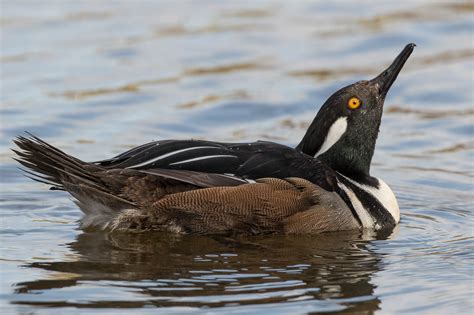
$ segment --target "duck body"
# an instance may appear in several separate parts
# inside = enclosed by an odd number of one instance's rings
[[[286,234],[303,234],[366,228],[380,229],[394,226],[396,222],[385,207],[374,196],[367,192],[365,201],[372,206],[370,213],[355,196],[353,184],[321,161],[288,147],[270,142],[260,142],[245,144],[228,144],[205,141],[156,141],[131,150],[110,160],[90,163],[81,161],[55,148],[37,137],[17,137],[16,144],[22,151],[16,151],[21,163],[35,172],[36,180],[52,185],[56,189],[66,190],[73,196],[85,215],[82,221],[82,228],[94,227],[106,230],[133,231],[155,230],[182,233],[229,235]],[[223,156],[235,156],[235,158],[216,158],[212,166],[194,162],[201,161],[194,155],[195,160],[188,163],[172,164],[190,159],[185,155],[169,154],[186,148],[205,147],[212,151],[210,147],[220,149]],[[172,169],[174,165],[188,164],[186,169]],[[156,158],[165,155],[174,159],[169,160]],[[238,163],[227,163],[227,159],[238,160]],[[145,156],[152,162],[143,165]],[[201,172],[209,167],[215,172]],[[203,151],[205,157],[211,151]]]
[[[184,233],[231,235],[236,234],[302,234],[359,229],[381,229],[394,227],[401,218],[395,195],[386,183],[370,175],[370,166],[380,125],[385,95],[413,50],[415,44],[408,44],[388,69],[371,81],[361,81],[337,91],[323,105],[299,145],[295,148],[268,141],[260,141],[249,143],[228,143],[199,140],[160,140],[141,145],[109,159],[95,162],[84,162],[63,152],[35,136],[19,137],[14,141],[18,147],[16,160],[28,169],[24,171],[33,179],[51,185],[53,189],[66,190],[72,195],[85,215],[82,221],[82,228],[94,227],[106,230],[135,231],[154,230]]]

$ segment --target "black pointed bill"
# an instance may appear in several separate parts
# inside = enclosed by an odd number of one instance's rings
[[[396,79],[399,73],[403,67],[405,63],[413,51],[416,45],[413,43],[406,45],[405,47],[388,68],[370,82],[377,85],[378,85],[379,92],[382,97],[386,97],[385,96]]]

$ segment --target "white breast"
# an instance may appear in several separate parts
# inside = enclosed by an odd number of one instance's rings
[[[348,187],[342,183],[338,181],[338,185],[347,195],[352,204],[352,205],[358,216],[361,222],[363,228],[373,228],[375,227],[375,223],[371,215],[370,214],[364,207],[354,192]]]
[[[397,224],[400,220],[400,212],[398,203],[394,194],[390,187],[382,180],[377,178],[379,183],[379,187],[377,188],[365,185],[359,184],[357,185],[373,195],[385,208],[391,214]]]
[[[383,180],[376,178],[379,184],[378,188],[362,184],[355,181],[341,174],[340,174],[353,184],[363,190],[370,194],[379,201],[382,206],[389,212],[397,224],[400,220],[400,212],[397,200],[393,192],[387,184]],[[339,182],[338,183],[339,187],[345,191],[349,198],[362,223],[363,227],[368,228],[378,228],[378,224],[373,219],[369,212],[365,209],[355,193],[350,188]]]

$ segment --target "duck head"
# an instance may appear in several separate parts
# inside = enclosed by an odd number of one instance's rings
[[[296,149],[321,160],[340,173],[355,179],[361,179],[369,177],[370,166],[381,121],[384,102],[387,93],[414,49],[415,44],[408,44],[396,58],[391,65],[374,79],[367,81],[360,81],[345,87],[331,95],[321,108],[302,140]]]

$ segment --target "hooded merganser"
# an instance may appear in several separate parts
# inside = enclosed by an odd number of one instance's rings
[[[399,222],[400,214],[395,195],[386,183],[368,174],[381,121],[385,97],[416,44],[408,44],[386,70],[370,81],[359,81],[336,92],[324,103],[296,149],[264,140],[252,143],[225,143],[196,140],[164,140],[148,143],[125,152],[111,159],[88,163],[68,155],[34,136],[17,138],[15,142],[21,151],[14,150],[21,164],[33,171],[26,171],[34,179],[70,193],[85,214],[82,224],[83,228],[92,226],[112,230],[161,230],[190,233],[213,234],[262,234],[275,233],[298,234],[366,228],[377,229],[393,227]]]

